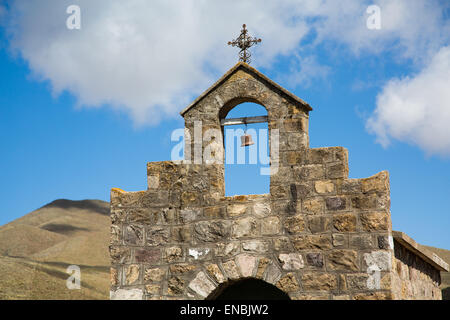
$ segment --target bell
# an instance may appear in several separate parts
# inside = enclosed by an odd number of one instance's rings
[[[252,136],[249,134],[243,134],[245,135],[241,136],[241,147],[249,146],[254,144],[254,142],[252,140]]]

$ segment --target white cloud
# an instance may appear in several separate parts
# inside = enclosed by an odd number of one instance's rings
[[[367,123],[368,130],[377,135],[377,141],[384,146],[388,146],[392,138],[417,145],[429,154],[439,154],[445,156],[450,156],[450,46],[442,48],[432,59],[430,63],[416,76],[399,79],[393,79],[386,84],[381,93],[377,96],[376,109]]]
[[[373,1],[381,6],[382,31],[375,31],[366,29],[366,8],[372,1],[344,0],[284,0],[211,1],[189,0],[170,1],[164,0],[95,0],[40,0],[12,2],[6,25],[12,36],[11,47],[25,59],[36,78],[50,81],[55,95],[67,90],[76,96],[80,106],[93,107],[105,105],[126,110],[137,124],[156,123],[164,117],[172,117],[237,61],[237,49],[226,46],[227,41],[238,36],[242,24],[246,22],[252,35],[263,38],[263,42],[254,51],[253,66],[258,67],[270,67],[278,55],[295,56],[302,40],[314,30],[317,44],[332,39],[348,47],[355,53],[363,51],[374,53],[389,49],[395,41],[403,56],[416,58],[427,55],[423,52],[439,47],[445,30],[441,16],[441,9],[436,1],[419,0],[415,1],[397,0],[395,5],[386,0]],[[295,85],[305,83],[304,75],[318,71],[322,75],[329,71],[314,58],[308,56],[292,66],[290,71],[300,77],[289,81]],[[71,3],[81,6],[81,30],[67,30],[65,22],[67,18],[66,9]]]
[[[383,0],[363,1],[343,0],[341,1],[323,1],[310,11],[324,18],[317,24],[318,37],[317,41],[333,39],[339,43],[345,43],[356,55],[362,52],[373,53],[378,53],[388,50],[394,50],[403,58],[411,58],[419,62],[426,61],[432,53],[434,53],[448,40],[450,31],[450,22],[443,17],[444,8],[450,5],[436,1],[418,0],[414,1],[406,0]],[[381,30],[371,30],[366,27],[366,21],[369,16],[366,12],[368,5],[376,5],[380,8]]]
[[[300,85],[304,87],[310,87],[314,80],[323,80],[330,74],[331,68],[327,66],[321,65],[317,60],[315,56],[309,56],[303,57],[298,54],[293,54],[293,56],[290,60],[289,70],[288,74],[285,74],[279,77],[279,82],[285,83],[291,87],[296,87]]]

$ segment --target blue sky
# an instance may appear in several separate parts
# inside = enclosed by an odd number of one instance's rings
[[[310,147],[343,146],[349,150],[350,179],[368,177],[382,170],[390,172],[392,228],[405,232],[420,243],[450,249],[450,211],[447,204],[450,194],[450,99],[447,91],[450,86],[449,7],[444,1],[398,1],[395,6],[385,1],[361,2],[345,1],[346,8],[327,0],[317,7],[310,1],[285,1],[275,10],[275,4],[269,1],[268,8],[261,8],[253,1],[234,15],[232,6],[215,3],[199,10],[196,4],[185,1],[182,10],[160,2],[160,7],[137,0],[127,8],[114,1],[98,1],[95,5],[85,1],[38,2],[8,1],[0,6],[0,132],[1,164],[0,189],[2,201],[0,226],[58,198],[109,200],[109,190],[116,186],[129,191],[146,190],[146,162],[168,160],[176,143],[170,139],[173,130],[184,127],[178,112],[237,62],[237,51],[225,44],[238,35],[243,22],[247,23],[251,33],[264,40],[253,49],[253,66],[310,104],[314,109],[310,114]],[[268,178],[257,175],[259,165],[226,167],[227,194],[263,193],[268,191]],[[69,30],[65,27],[67,6],[74,3],[81,7],[82,30]],[[365,10],[373,2],[381,8],[381,30],[370,30],[365,26],[368,15]],[[258,107],[242,106],[230,115],[236,116],[261,111]],[[178,17],[165,26],[164,16]]]

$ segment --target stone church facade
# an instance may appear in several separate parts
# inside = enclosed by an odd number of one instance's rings
[[[226,289],[246,279],[257,279],[274,287],[293,299],[441,299],[439,271],[448,271],[448,266],[442,259],[422,248],[404,233],[392,231],[390,208],[389,174],[385,171],[365,179],[348,179],[348,151],[342,147],[309,148],[308,122],[312,107],[245,63],[239,62],[181,113],[185,120],[185,161],[168,161],[147,163],[148,190],[138,192],[126,192],[116,188],[111,190],[111,299],[215,299]],[[270,194],[225,197],[223,157],[224,153],[223,130],[221,123],[231,109],[242,102],[255,102],[267,109],[269,134],[275,133],[279,143],[277,152],[271,152]],[[216,134],[206,139],[192,139],[198,135],[204,137],[208,131]],[[209,161],[203,161],[205,152],[209,154]]]

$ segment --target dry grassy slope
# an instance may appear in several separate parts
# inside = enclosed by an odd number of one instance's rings
[[[109,214],[109,203],[97,200],[72,201],[68,200],[57,200],[20,218],[0,228],[0,299],[109,299],[109,259],[108,252],[110,219]],[[70,264],[80,265],[82,290],[67,290],[66,285],[66,280],[70,275],[65,271]]]

